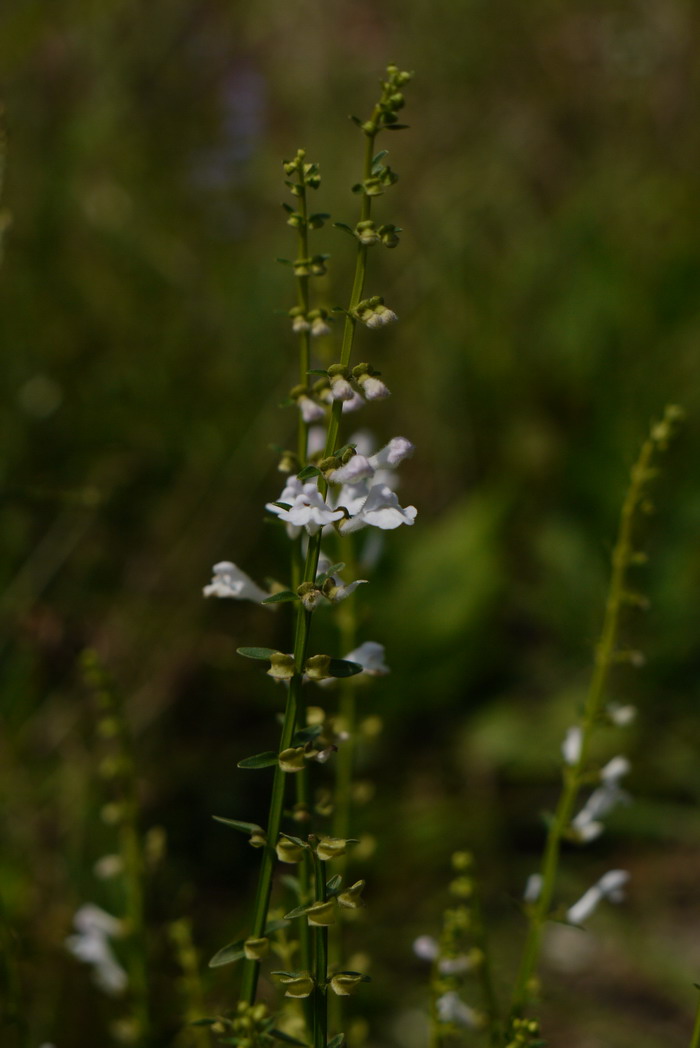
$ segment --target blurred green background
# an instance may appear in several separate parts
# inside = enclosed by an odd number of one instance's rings
[[[393,535],[370,595],[362,593],[362,638],[383,641],[393,673],[365,693],[365,712],[381,714],[385,730],[361,771],[377,785],[357,824],[379,842],[367,869],[369,908],[352,941],[372,954],[373,983],[354,1009],[372,1019],[372,1044],[412,1048],[425,973],[411,954],[412,938],[437,929],[454,848],[477,850],[506,980],[522,926],[517,900],[543,840],[539,813],[555,800],[559,742],[582,695],[604,600],[609,556],[627,473],[650,421],[670,400],[685,407],[688,422],[656,489],[657,512],[643,529],[652,560],[636,579],[653,601],[649,614],[629,616],[625,633],[649,659],[643,671],[619,670],[614,697],[639,704],[640,716],[626,737],[635,804],[616,813],[604,838],[566,859],[562,898],[573,899],[607,868],[632,870],[628,903],[597,915],[582,948],[550,948],[544,1013],[551,1044],[573,1048],[687,1045],[700,973],[698,627],[700,244],[698,240],[700,13],[691,1],[442,0],[197,2],[192,0],[24,2],[0,12],[0,63],[9,143],[3,205],[12,215],[0,278],[2,462],[2,860],[0,886],[29,1025],[27,1044],[71,1048],[107,1044],[106,1026],[115,1011],[63,946],[75,909],[86,900],[108,904],[91,866],[112,845],[97,816],[102,801],[92,712],[75,660],[86,644],[97,648],[124,697],[141,774],[144,826],[164,826],[169,850],[149,900],[159,999],[165,1002],[175,969],[159,927],[187,913],[204,958],[239,934],[258,856],[209,820],[211,813],[262,820],[261,780],[234,768],[239,757],[269,747],[279,696],[259,671],[233,655],[237,643],[284,643],[284,618],[250,606],[200,600],[213,561],[232,558],[257,579],[285,573],[286,541],[263,523],[262,504],[280,491],[271,442],[290,443],[295,419],[277,408],[297,372],[288,321],[276,313],[295,301],[289,272],[273,260],[294,250],[283,212],[282,161],[303,145],[325,178],[313,204],[354,225],[362,141],[346,114],[367,114],[387,60],[414,70],[404,132],[385,142],[401,181],[376,211],[405,229],[398,251],[373,255],[368,293],[383,293],[401,322],[358,347],[383,373],[395,396],[359,419],[383,440],[402,432],[418,446],[402,473],[402,499],[419,507],[417,526]],[[331,254],[328,304],[346,301],[352,251],[348,238],[327,226],[314,243]],[[212,1011],[230,1000],[231,968],[203,975]]]

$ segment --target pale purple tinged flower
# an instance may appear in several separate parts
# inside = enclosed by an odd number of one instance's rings
[[[334,376],[331,380],[330,386],[332,398],[338,400],[345,402],[351,401],[354,397],[356,392],[349,381],[345,378],[341,376]]]
[[[362,392],[367,400],[385,399],[390,396],[390,391],[383,381],[375,376],[367,376],[358,380],[362,387]]]
[[[480,1024],[480,1014],[463,1002],[455,991],[449,991],[437,999],[436,1003],[437,1015],[440,1022],[449,1023],[469,1029],[476,1029]]]
[[[230,598],[240,600],[248,600],[260,603],[270,595],[254,583],[252,579],[232,562],[222,561],[214,565],[212,582],[203,588],[204,597]]]
[[[321,317],[316,317],[311,324],[311,337],[319,337],[331,334],[331,329],[328,323]]]
[[[302,485],[302,491],[295,495],[288,511],[273,504],[268,504],[267,508],[291,528],[290,533],[293,538],[300,533],[301,529],[305,529],[309,535],[313,535],[325,526],[339,520],[343,515],[342,511],[330,509],[318,491],[316,481],[311,481]],[[284,491],[279,502],[289,501],[284,496]]]
[[[325,417],[325,408],[307,395],[301,394],[297,399],[297,405],[301,413],[304,423],[312,423],[320,420]]]
[[[385,647],[378,642],[366,641],[344,657],[346,661],[355,662],[363,667],[363,674],[374,676],[387,675],[390,671],[384,662],[385,652]]]
[[[354,391],[351,399],[343,401],[342,408],[343,414],[350,413],[359,410],[364,406],[365,401],[359,391]]]
[[[371,488],[358,514],[339,523],[339,531],[344,534],[350,533],[368,526],[378,527],[382,530],[392,530],[404,524],[413,525],[417,512],[414,506],[400,507],[397,495],[386,485],[376,485]]]
[[[530,903],[535,903],[539,898],[542,890],[543,882],[543,876],[539,873],[533,873],[528,877],[523,896],[524,901]]]
[[[562,746],[562,753],[564,761],[567,765],[572,766],[576,765],[579,761],[582,750],[583,734],[582,729],[578,726],[573,726],[567,730]]]
[[[355,484],[362,480],[370,477],[374,475],[374,468],[366,457],[360,454],[355,454],[342,466],[328,474],[328,478],[332,483],[341,484]]]
[[[437,957],[439,952],[438,944],[433,937],[426,935],[422,935],[415,939],[413,943],[413,951],[416,956],[422,960],[430,962],[434,961]]]
[[[622,755],[618,755],[610,760],[600,771],[600,776],[603,783],[610,787],[618,784],[620,778],[628,774],[631,769],[630,761]]]
[[[94,904],[86,904],[77,911],[74,917],[74,923],[77,934],[68,937],[65,941],[66,948],[78,959],[93,966],[94,979],[99,988],[109,995],[116,996],[124,992],[128,982],[127,974],[116,959],[109,942],[109,937],[117,937],[123,933],[123,923]]]
[[[566,918],[572,924],[579,925],[592,914],[600,902],[604,899],[614,902],[620,902],[624,897],[623,889],[629,878],[629,872],[622,870],[611,870],[605,874],[567,911]]]
[[[368,459],[375,470],[388,468],[392,469],[398,466],[403,460],[411,455],[414,450],[414,446],[411,441],[406,438],[398,436],[391,439],[382,449]]]

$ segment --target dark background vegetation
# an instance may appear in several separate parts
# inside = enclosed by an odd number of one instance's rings
[[[478,852],[505,979],[523,928],[516,903],[542,843],[540,812],[554,802],[559,742],[582,696],[604,599],[609,555],[627,472],[651,418],[669,401],[682,404],[689,418],[656,490],[657,512],[643,528],[651,562],[636,577],[653,606],[627,619],[626,638],[648,656],[644,670],[619,669],[612,695],[639,705],[639,718],[620,744],[632,755],[634,806],[620,810],[599,842],[567,857],[561,898],[572,900],[607,868],[623,866],[633,874],[627,903],[599,913],[573,947],[552,943],[546,968],[545,1031],[559,1048],[687,1045],[700,966],[697,592],[700,585],[698,201],[700,162],[698,10],[689,0],[503,0],[222,2],[109,0],[45,5],[27,0],[0,13],[0,56],[9,145],[4,205],[12,214],[2,271],[2,531],[2,894],[34,1045],[76,1048],[106,1044],[110,1009],[62,944],[82,901],[107,902],[91,864],[112,845],[101,824],[93,714],[75,662],[85,645],[96,646],[125,700],[140,769],[144,826],[164,826],[169,850],[149,903],[155,941],[167,921],[188,913],[204,958],[240,933],[257,855],[209,817],[263,818],[257,774],[236,771],[238,758],[270,746],[279,696],[257,668],[233,655],[237,643],[281,643],[284,619],[250,606],[200,600],[213,561],[232,558],[257,579],[285,573],[286,542],[263,522],[262,504],[280,488],[270,442],[289,442],[294,419],[277,408],[295,374],[294,344],[279,310],[294,302],[289,272],[273,260],[294,250],[279,204],[284,197],[280,161],[304,145],[325,175],[317,206],[352,223],[362,142],[347,113],[366,114],[387,60],[415,70],[404,133],[386,143],[401,180],[377,211],[406,229],[398,251],[373,255],[369,291],[383,293],[401,321],[357,351],[381,368],[395,396],[362,418],[382,439],[405,432],[418,447],[403,473],[402,497],[420,508],[417,525],[392,536],[378,576],[363,598],[362,638],[385,642],[393,674],[363,694],[364,710],[382,716],[385,732],[362,770],[377,790],[357,819],[379,842],[366,871],[370,906],[352,942],[373,955],[373,983],[354,1010],[372,1016],[372,1044],[409,1044],[425,973],[411,954],[412,937],[438,928],[453,849],[468,846]],[[328,227],[316,242],[332,254],[329,303],[345,300],[352,251],[349,239]],[[231,1001],[232,969],[203,974],[212,1011]],[[160,996],[174,969],[164,939],[155,948]]]

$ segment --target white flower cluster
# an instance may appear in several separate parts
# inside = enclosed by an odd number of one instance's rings
[[[569,923],[579,925],[591,915],[602,900],[606,899],[612,902],[620,902],[624,897],[623,889],[629,879],[629,874],[626,870],[616,869],[607,872],[572,906],[567,911],[566,918]]]
[[[127,974],[117,960],[112,950],[109,940],[123,935],[123,925],[121,921],[94,904],[89,903],[82,906],[74,916],[74,924],[77,934],[69,936],[65,941],[66,947],[72,955],[85,963],[92,965],[95,983],[101,990],[112,996],[118,996],[126,990],[128,979]]]
[[[604,830],[602,820],[618,803],[629,803],[629,795],[620,788],[619,780],[630,771],[630,762],[623,756],[617,756],[607,763],[600,771],[601,784],[592,792],[584,806],[573,819],[571,825],[578,840],[585,843],[598,837]]]
[[[269,503],[266,508],[286,524],[290,538],[297,538],[304,529],[310,536],[328,525],[335,525],[341,534],[347,534],[369,526],[390,531],[404,524],[412,525],[418,512],[414,506],[402,507],[394,490],[393,470],[413,452],[413,444],[404,437],[395,437],[375,455],[355,454],[347,463],[329,474],[330,483],[341,486],[327,503],[319,492],[317,478],[303,483],[296,475],[289,478],[277,502],[284,504]]]

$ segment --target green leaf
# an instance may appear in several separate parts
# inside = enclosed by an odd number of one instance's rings
[[[279,501],[271,503],[271,504],[284,510],[289,511],[291,508],[291,504]]]
[[[282,258],[276,258],[276,261],[281,264],[287,265],[291,265],[293,264],[290,260]]]
[[[342,571],[345,566],[344,562],[339,562],[330,566],[320,575],[316,579],[317,583],[325,581],[328,578]]]
[[[259,603],[266,604],[273,604],[294,601],[298,599],[298,595],[292,591],[288,590],[280,591],[266,598]]]
[[[278,919],[267,924],[264,931],[264,935],[266,936],[284,928],[288,928],[288,922],[284,919]]]
[[[345,1036],[342,1032],[337,1035],[327,1044],[327,1048],[343,1048],[345,1041]]]
[[[311,904],[306,904],[297,907],[290,911],[284,915],[285,920],[291,920],[306,914]]]
[[[237,649],[237,653],[247,658],[261,660],[269,660],[271,656],[277,653],[277,649],[262,647],[241,647]]]
[[[330,213],[314,213],[309,216],[309,222],[318,221],[325,221],[331,217]]]
[[[379,151],[372,159],[372,166],[380,164],[383,159],[389,154],[388,150],[384,149]]]
[[[339,229],[347,233],[354,238],[356,237],[355,231],[351,227],[345,223],[339,222],[333,223],[334,227]]]
[[[237,768],[248,769],[259,769],[269,767],[277,764],[278,760],[278,754],[271,751],[267,751],[241,760],[237,764]]]
[[[244,940],[239,940],[224,947],[215,954],[209,962],[208,966],[211,968],[223,966],[241,959],[246,955],[243,948]]]
[[[339,678],[344,678],[359,674],[363,671],[363,667],[356,663],[341,659],[335,659],[331,658],[329,662],[328,672],[332,677]]]
[[[363,127],[363,121],[358,117],[352,114],[348,114],[348,118],[352,121],[359,127]]]
[[[301,886],[298,878],[291,875],[283,875],[281,878],[281,883],[299,898],[301,894]]]
[[[334,457],[342,457],[347,451],[352,450],[356,450],[358,444],[354,443],[350,443],[344,445],[333,452]],[[379,374],[378,371],[374,373]]]
[[[311,741],[320,735],[323,729],[321,725],[311,725],[297,731],[294,735],[291,742],[291,746],[299,746]]]
[[[280,836],[292,842],[300,847],[308,847],[308,843],[300,838],[285,833],[280,831]]]
[[[411,125],[395,123],[397,124],[388,124],[384,125],[384,129],[390,131],[396,131],[408,129]]]
[[[335,894],[338,891],[342,883],[342,876],[339,874],[337,874],[329,880],[326,885],[327,892]]]
[[[257,832],[264,833],[263,828],[256,824],[215,816],[211,816],[214,820],[237,830],[248,835]]]
[[[311,465],[306,465],[297,475],[297,479],[304,481],[321,475],[321,471],[315,466]]]
[[[314,375],[326,377],[328,376],[328,371],[325,369],[311,369],[306,372],[309,375]]]
[[[286,212],[290,214],[294,214],[295,213],[295,209],[288,203],[283,201],[282,206]]]
[[[297,1046],[301,1048],[307,1048],[306,1042],[301,1041],[277,1029],[271,1029],[268,1034],[285,1043]]]

